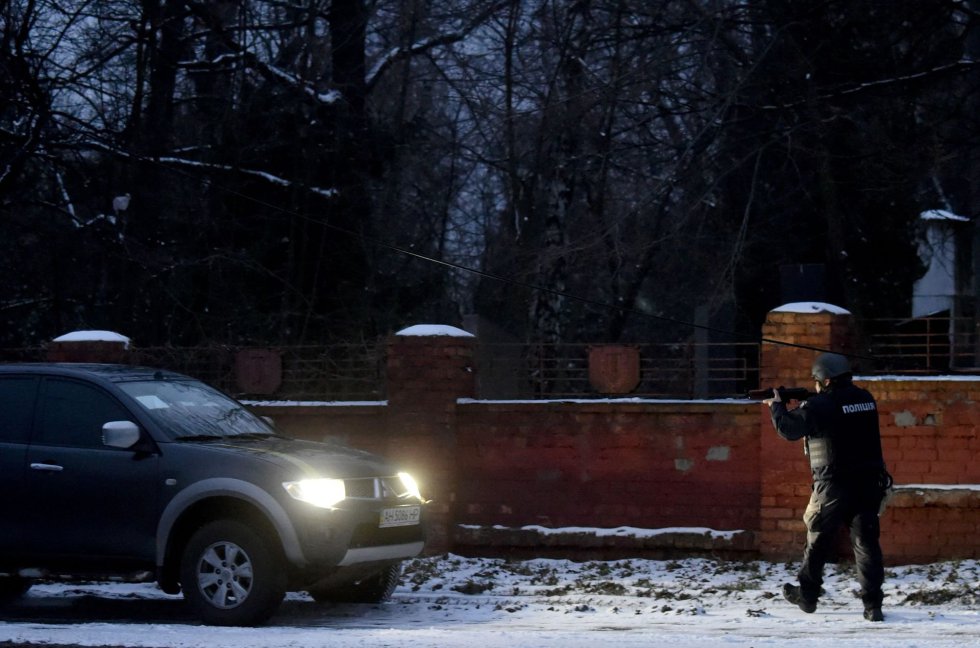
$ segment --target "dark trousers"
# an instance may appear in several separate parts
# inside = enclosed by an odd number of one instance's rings
[[[816,481],[803,519],[807,528],[807,540],[802,563],[798,576],[802,599],[814,602],[818,599],[823,581],[824,566],[834,550],[838,529],[843,525],[848,526],[861,590],[861,596],[865,607],[880,607],[882,602],[882,585],[884,578],[883,559],[879,541],[880,532],[878,509],[883,494],[875,484],[843,485],[827,481]]]

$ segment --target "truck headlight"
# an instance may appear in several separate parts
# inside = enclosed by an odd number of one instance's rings
[[[419,499],[423,499],[420,490],[419,486],[415,479],[407,473],[401,472],[397,474],[404,487],[407,495]]]
[[[296,499],[321,508],[332,508],[338,503],[346,498],[344,481],[339,479],[325,478],[307,479],[296,481],[284,482],[283,486],[290,496]]]

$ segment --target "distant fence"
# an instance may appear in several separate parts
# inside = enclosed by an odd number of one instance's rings
[[[280,385],[273,394],[261,395],[283,400],[340,400],[345,401],[380,400],[384,398],[384,347],[380,344],[334,344],[319,346],[296,346],[276,347],[271,349],[281,360]],[[133,363],[166,369],[193,376],[227,393],[240,397],[248,397],[254,395],[243,390],[238,380],[238,353],[249,349],[244,347],[214,345],[198,347],[139,347],[132,359]],[[8,362],[37,362],[45,359],[46,349],[39,347],[18,349],[0,349],[0,360]]]
[[[325,346],[289,346],[271,348],[281,359],[281,385],[273,395],[277,398],[292,400],[336,400],[353,401],[382,399],[384,394],[383,365],[383,347],[378,344],[333,344]],[[202,347],[198,348],[150,347],[138,349],[140,363],[169,369],[197,377],[226,392],[240,396],[249,396],[236,379],[238,352],[245,349],[234,347]]]
[[[698,398],[737,395],[757,386],[759,366],[759,345],[755,343],[675,343],[671,344],[636,344],[614,345],[570,344],[540,345],[506,344],[478,344],[476,354],[480,370],[478,391],[481,398],[515,397],[520,398],[561,398],[594,397],[602,394],[590,378],[590,352],[599,347],[620,347],[635,350],[638,357],[636,386],[623,395],[652,398]]]
[[[759,386],[759,343],[680,342],[620,345],[636,351],[638,361],[636,386],[621,395],[649,398],[697,398],[737,396]],[[611,395],[597,390],[590,379],[590,352],[598,345],[578,343],[548,345],[509,343],[478,343],[475,351],[479,372],[478,396],[483,399],[517,399],[593,398]],[[870,320],[863,322],[867,344],[863,346],[875,359],[874,367],[860,366],[861,373],[872,374],[902,373],[909,374],[979,373],[976,326],[973,319],[932,317],[912,320]],[[281,381],[275,392],[260,396],[280,400],[384,400],[386,391],[384,372],[386,345],[384,339],[352,344],[271,347],[281,361]],[[195,376],[231,394],[242,397],[253,397],[239,385],[237,359],[246,348],[224,344],[198,347],[141,347],[134,361]],[[0,349],[0,361],[43,361],[44,347],[15,349]]]
[[[876,372],[924,373],[929,374],[962,371],[969,373],[980,372],[980,362],[978,344],[978,322],[972,318],[925,317],[913,319],[878,319],[866,321],[871,352],[877,362]]]

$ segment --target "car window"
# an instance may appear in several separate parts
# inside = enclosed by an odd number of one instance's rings
[[[0,378],[0,443],[26,443],[29,435],[38,379],[34,377],[23,377],[5,376]]]
[[[77,447],[105,447],[102,443],[102,426],[109,421],[132,420],[132,415],[110,395],[97,387],[74,381],[51,378],[46,380],[38,421],[37,442],[41,444]]]
[[[175,438],[225,437],[247,435],[270,435],[275,432],[262,420],[244,408],[241,404],[199,381],[152,380],[120,383],[119,387],[134,399],[148,416]]]

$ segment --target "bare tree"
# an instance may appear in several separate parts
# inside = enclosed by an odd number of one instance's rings
[[[896,314],[917,271],[912,226],[920,208],[934,205],[937,186],[961,214],[969,211],[971,185],[961,169],[975,166],[976,9],[973,2],[851,2],[576,0],[314,0],[284,3],[273,0],[9,0],[2,5],[0,141],[0,209],[4,268],[0,305],[26,337],[43,337],[74,325],[132,328],[149,342],[300,342],[378,335],[416,319],[450,320],[475,309],[528,341],[688,339],[694,309],[729,314],[721,327],[754,329],[778,296],[779,265],[822,262],[827,269],[828,296],[863,314]],[[111,211],[112,197],[130,194],[126,212]]]

